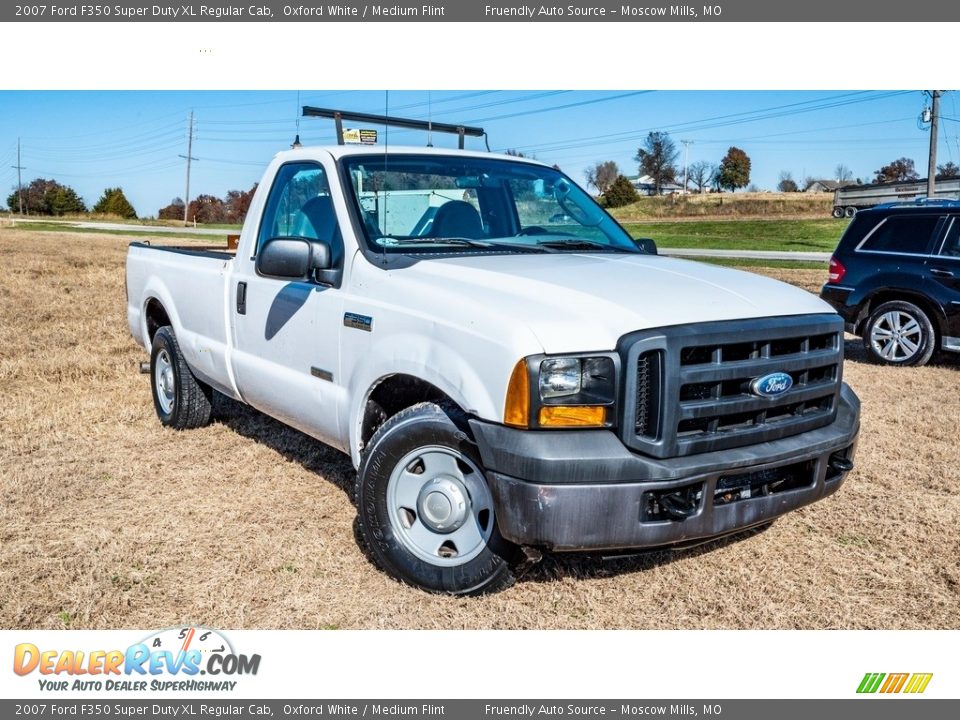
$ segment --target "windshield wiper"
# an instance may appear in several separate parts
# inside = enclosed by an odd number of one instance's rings
[[[610,246],[602,243],[573,237],[566,238],[538,241],[536,245],[544,247],[571,250],[576,249],[599,249],[604,250],[615,249]]]
[[[547,248],[536,245],[479,240],[461,237],[439,237],[407,238],[382,237],[377,239],[377,243],[386,246],[427,245],[431,244],[442,245],[454,245],[481,248],[491,250],[505,248],[533,253],[541,253],[550,252]]]
[[[466,246],[488,248],[491,244],[481,241],[458,237],[425,237],[397,238],[388,236],[384,236],[376,239],[377,244],[383,246],[395,246],[441,244],[444,245],[462,245]]]

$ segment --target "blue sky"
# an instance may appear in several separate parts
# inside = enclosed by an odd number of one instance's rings
[[[745,150],[753,162],[751,181],[760,188],[775,189],[780,171],[788,170],[799,183],[804,177],[831,178],[840,162],[856,176],[868,180],[879,167],[900,156],[913,158],[921,175],[926,171],[928,129],[918,119],[928,100],[920,91],[628,91],[624,90],[580,91],[329,91],[0,91],[0,189],[3,201],[16,184],[16,143],[20,136],[24,182],[40,176],[72,185],[91,206],[106,187],[121,186],[141,216],[149,216],[184,192],[187,118],[192,109],[197,122],[190,195],[205,193],[221,196],[231,189],[246,189],[256,182],[273,154],[289,146],[297,132],[298,106],[307,104],[383,114],[389,104],[389,114],[482,125],[488,132],[491,150],[514,148],[560,167],[583,185],[585,168],[598,161],[615,160],[626,175],[637,173],[636,150],[649,130],[666,130],[677,143],[688,139],[688,162],[718,162],[732,144]],[[953,92],[943,95],[938,163],[960,162],[960,108]],[[333,143],[333,123],[322,119],[300,118],[299,133],[304,144]],[[423,144],[427,139],[420,132],[390,130],[390,143]],[[455,138],[435,135],[434,146],[453,145]],[[468,139],[468,147],[482,148],[482,141]]]

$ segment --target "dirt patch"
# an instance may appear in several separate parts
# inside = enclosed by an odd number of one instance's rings
[[[154,415],[147,377],[136,372],[145,356],[126,329],[123,263],[126,237],[0,230],[0,428],[0,628],[150,628],[186,622],[236,628],[960,628],[960,514],[957,436],[959,363],[950,359],[923,369],[899,370],[867,365],[857,342],[849,340],[846,376],[863,400],[863,426],[856,470],[836,496],[778,520],[768,531],[686,552],[665,552],[615,560],[551,556],[503,594],[475,600],[430,596],[398,584],[370,565],[353,542],[353,509],[346,491],[354,474],[348,458],[232,401],[218,401],[213,425],[181,434],[161,428]],[[821,270],[773,270],[764,272],[815,292],[824,279]]]

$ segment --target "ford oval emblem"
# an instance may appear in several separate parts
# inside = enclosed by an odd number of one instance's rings
[[[793,383],[792,377],[788,374],[783,372],[776,372],[757,378],[751,382],[750,387],[752,393],[759,396],[771,398],[779,396],[786,392],[792,387]]]

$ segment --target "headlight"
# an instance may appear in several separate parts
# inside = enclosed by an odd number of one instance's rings
[[[580,359],[564,358],[554,358],[541,361],[539,379],[540,399],[547,399],[568,397],[580,393],[582,384],[582,365]]]
[[[510,379],[505,405],[504,422],[515,427],[536,428],[563,427],[613,427],[616,418],[615,405],[617,395],[618,355],[549,357],[537,356],[526,358],[517,364]]]

